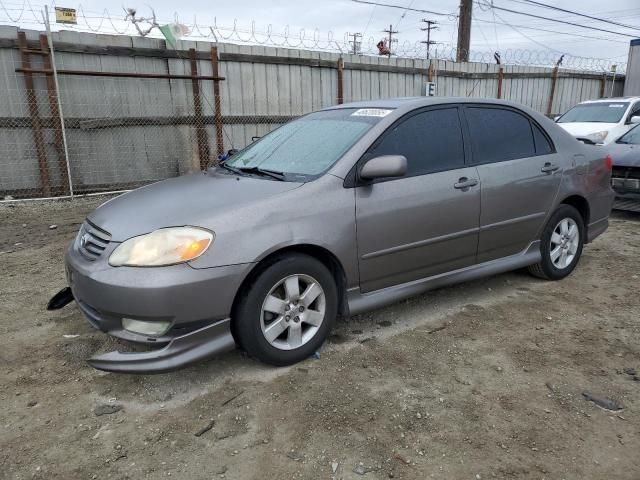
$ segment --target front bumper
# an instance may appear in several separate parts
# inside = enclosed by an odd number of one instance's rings
[[[102,257],[94,261],[87,260],[72,246],[68,249],[65,260],[68,281],[79,308],[92,326],[113,336],[134,342],[153,346],[153,350],[140,353],[125,353],[116,351],[96,356],[89,360],[89,364],[100,370],[135,373],[158,373],[176,369],[233,348],[234,344],[229,321],[234,298],[252,264],[244,264],[202,269],[196,269],[186,264],[152,268],[112,267],[107,264],[108,256],[116,245],[109,246]],[[159,336],[153,336],[132,332],[123,328],[122,318],[129,318],[145,321],[170,321],[169,331]]]
[[[135,353],[126,353],[115,351],[95,356],[89,359],[88,363],[95,368],[106,371],[124,373],[161,373],[177,369],[192,363],[206,359],[234,348],[235,343],[230,330],[230,319],[226,319],[187,334],[176,337],[163,348],[147,352]]]
[[[613,209],[640,212],[640,167],[620,167],[614,166],[614,170],[612,176],[612,187],[616,195],[615,200],[613,205]]]

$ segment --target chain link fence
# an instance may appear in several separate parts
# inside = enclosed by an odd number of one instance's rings
[[[343,102],[390,97],[424,95],[426,81],[438,82],[438,95],[504,98],[523,103],[551,115],[585,99],[619,94],[623,82],[607,74],[569,70],[433,60],[389,58],[255,46],[181,41],[171,50],[160,39],[64,32],[53,33],[54,53],[49,50],[47,36],[38,31],[21,31],[14,27],[0,27],[0,142],[0,200],[71,196],[125,190],[168,178],[203,170],[229,149],[239,149],[297,116]]]

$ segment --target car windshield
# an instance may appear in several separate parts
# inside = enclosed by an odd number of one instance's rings
[[[623,135],[616,143],[633,144],[640,144],[640,129],[640,125],[637,125]]]
[[[627,102],[596,102],[578,105],[566,112],[558,121],[558,123],[590,122],[593,123],[616,123],[621,120],[629,105]]]
[[[312,179],[325,172],[373,126],[392,110],[378,109],[357,109],[353,108],[322,111],[307,115],[282,126],[234,155],[225,162],[226,167],[257,173],[261,170],[282,173],[285,179],[295,181]]]

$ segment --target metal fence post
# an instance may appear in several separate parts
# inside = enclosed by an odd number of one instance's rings
[[[215,107],[214,117],[216,136],[217,155],[224,155],[223,123],[222,118],[219,78],[212,81],[215,82],[213,86],[214,90],[214,109]],[[219,63],[217,46],[213,46],[210,53],[212,66],[212,76],[219,77]]]
[[[67,179],[69,187],[69,194],[72,199],[74,196],[72,179],[70,167],[65,125],[60,98],[60,92],[53,44],[50,26],[48,6],[45,4],[45,18],[46,30],[49,47],[51,64],[53,75],[57,105],[60,123],[61,134],[67,173]]]
[[[343,77],[344,61],[341,55],[337,62],[337,103],[341,105],[344,101],[344,92]]]
[[[193,101],[194,103],[194,114],[196,134],[198,149],[198,156],[201,170],[206,170],[210,160],[210,154],[208,142],[208,136],[204,124],[205,120],[203,115],[198,74],[196,49],[190,47],[189,52],[189,56],[191,72]]]
[[[546,114],[549,118],[552,114],[552,111],[557,82],[558,74],[558,70],[559,68],[557,64],[553,70],[552,75],[551,82],[551,87]]]

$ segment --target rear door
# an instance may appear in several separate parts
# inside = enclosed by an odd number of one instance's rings
[[[477,166],[481,185],[481,208],[478,250],[478,263],[519,253],[537,238],[547,215],[554,202],[561,181],[563,165],[561,156],[555,152],[552,142],[537,123],[516,109],[497,105],[468,105],[463,108],[470,137],[473,162]]]
[[[361,291],[368,292],[472,265],[475,261],[477,245],[480,207],[480,188],[476,167],[465,166],[465,149],[458,107],[449,105],[410,113],[393,126],[375,142],[361,161],[383,155],[404,155],[408,161],[408,172],[405,177],[378,181],[356,187],[356,219]]]

